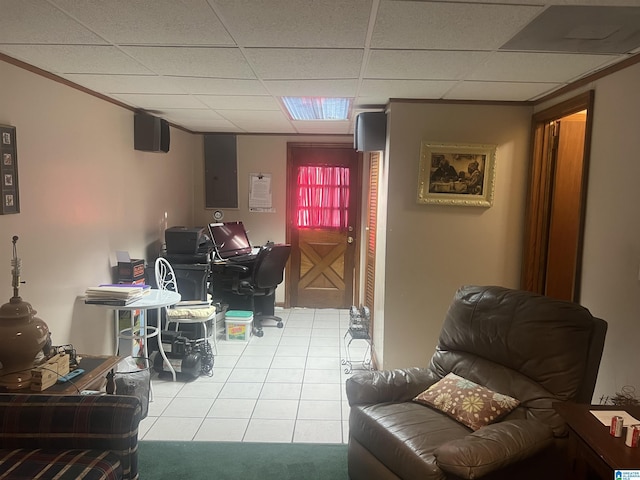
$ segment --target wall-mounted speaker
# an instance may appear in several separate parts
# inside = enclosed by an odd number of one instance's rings
[[[354,147],[356,151],[380,151],[385,149],[386,139],[386,134],[387,116],[385,112],[361,112],[356,118],[354,133]]]
[[[170,143],[170,131],[168,121],[148,114],[136,113],[134,117],[134,149],[137,150],[151,152],[168,152]]]

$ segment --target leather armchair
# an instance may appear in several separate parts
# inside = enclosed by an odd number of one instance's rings
[[[592,316],[585,307],[527,292],[492,286],[464,286],[457,291],[444,321],[435,352],[426,368],[412,368],[358,373],[347,380],[346,389],[350,406],[348,467],[351,480],[391,479],[524,478],[563,478],[563,458],[566,447],[566,426],[551,404],[558,401],[591,402],[607,328],[606,322]],[[415,396],[449,374],[453,373],[497,392],[516,398],[521,404],[499,421],[482,427],[474,431],[438,410],[412,401]]]

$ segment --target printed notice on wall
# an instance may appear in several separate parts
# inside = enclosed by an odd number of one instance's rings
[[[252,173],[248,176],[250,177],[249,194],[249,211],[254,212],[276,212],[272,205],[271,174],[257,173]]]

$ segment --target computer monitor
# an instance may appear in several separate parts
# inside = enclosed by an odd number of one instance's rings
[[[215,250],[221,259],[227,259],[242,255],[251,254],[252,248],[248,238],[247,233],[242,222],[226,222],[222,223],[215,223],[209,224],[209,229],[214,245]]]

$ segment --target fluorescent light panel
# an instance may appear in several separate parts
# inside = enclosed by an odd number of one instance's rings
[[[326,120],[343,121],[348,119],[353,99],[349,98],[313,97],[281,97],[286,109],[293,120]]]

